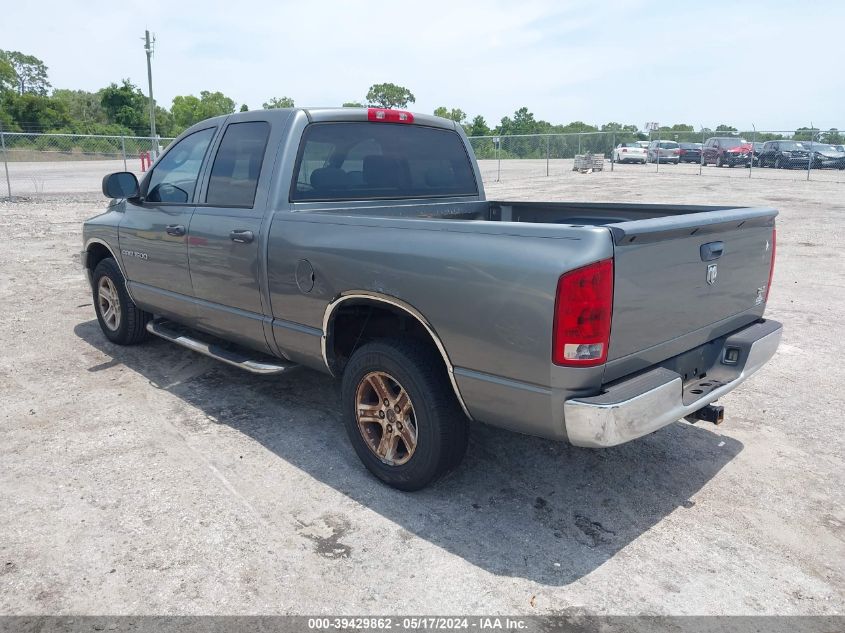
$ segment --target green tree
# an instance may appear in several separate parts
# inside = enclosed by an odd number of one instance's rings
[[[0,58],[13,68],[16,78],[17,89],[19,96],[27,93],[46,96],[51,85],[47,77],[47,68],[43,61],[34,56],[25,54],[18,51],[8,51],[0,50]]]
[[[53,100],[64,104],[72,121],[82,126],[108,123],[108,117],[98,94],[83,90],[55,89],[51,95]]]
[[[199,98],[193,95],[178,96],[173,99],[171,111],[177,129],[183,130],[188,127],[207,118],[234,113],[236,104],[232,99],[219,92],[202,91]]]
[[[139,134],[148,133],[149,110],[148,105],[148,99],[139,88],[133,85],[129,79],[124,79],[121,85],[113,83],[98,92],[102,108],[106,114],[108,122],[121,125]]]
[[[364,104],[356,101],[352,101],[348,102],[344,102],[341,107],[351,107],[356,108],[365,107]]]
[[[262,106],[265,109],[293,108],[295,104],[294,99],[286,96],[281,97],[276,97],[272,98],[267,102],[263,103]]]
[[[738,132],[737,128],[724,124],[720,124],[715,128],[715,132],[719,133],[734,134]]]
[[[496,132],[501,135],[530,134],[535,133],[536,122],[533,113],[529,112],[526,107],[522,107],[514,113],[513,119],[507,116],[502,118],[499,126]]]
[[[182,131],[176,125],[173,117],[170,111],[162,107],[157,105],[155,109],[156,131],[159,136],[164,137],[173,137],[178,135]]]
[[[843,134],[836,128],[830,128],[829,130],[822,133],[822,138],[825,143],[840,145],[838,144],[843,144]]]
[[[0,56],[0,94],[10,91],[16,91],[18,88],[18,80],[14,69],[10,62]]]
[[[568,123],[564,126],[555,129],[561,133],[590,133],[599,131],[599,128],[581,121],[576,121]]]
[[[659,127],[657,134],[666,139],[675,140],[683,142],[700,142],[702,137],[701,132],[696,132],[693,126],[688,124],[675,124],[671,126],[663,126]],[[730,133],[736,133],[735,129]]]
[[[477,115],[472,120],[469,126],[466,130],[469,136],[486,136],[490,135],[491,131],[482,115]]]
[[[448,119],[458,123],[461,123],[466,120],[467,115],[464,111],[458,108],[453,108],[450,110],[442,106],[435,109],[434,114],[436,116]]]
[[[607,141],[606,145],[608,149],[607,153],[611,152],[614,141],[617,145],[623,142],[632,142],[639,139],[638,126],[631,124],[622,124],[615,122],[609,122],[601,126],[600,130],[603,132],[612,132],[614,133]]]
[[[799,127],[795,132],[792,138],[797,141],[803,141],[818,140],[820,130],[815,128]]]
[[[39,94],[27,93],[20,95],[13,92],[8,92],[2,96],[2,105],[0,111],[6,112],[12,124],[10,127],[16,127],[25,132],[33,133],[51,131],[66,127],[72,121],[64,104]]]
[[[406,108],[408,104],[415,102],[415,97],[407,88],[390,83],[383,83],[381,84],[375,84],[371,86],[366,96],[367,102],[371,105],[386,108]]]
[[[242,104],[240,108],[240,112],[245,112],[249,111],[249,108],[247,104]]]
[[[604,124],[600,127],[600,131],[605,132],[619,132],[635,134],[638,132],[638,128],[636,125],[628,124],[622,124],[615,122],[611,122]]]

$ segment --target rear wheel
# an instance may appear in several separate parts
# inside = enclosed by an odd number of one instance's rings
[[[115,260],[111,258],[106,258],[98,263],[93,274],[93,298],[96,315],[103,333],[111,342],[122,345],[129,345],[137,343],[147,338],[146,325],[153,315],[139,309],[128,295],[125,284],[125,280]]]
[[[465,453],[468,440],[468,421],[459,406],[448,379],[442,358],[428,346],[417,341],[387,339],[365,344],[353,354],[344,372],[341,390],[345,425],[351,442],[358,456],[371,473],[386,484],[404,491],[418,490],[432,483],[459,463]]]

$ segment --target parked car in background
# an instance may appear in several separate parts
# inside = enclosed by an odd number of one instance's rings
[[[812,154],[812,168],[816,169],[827,168],[845,169],[845,151],[839,150],[834,145],[813,143],[808,147]]]
[[[679,162],[699,163],[701,159],[702,149],[702,143],[691,143],[683,142],[679,144]]]
[[[638,146],[644,148],[642,149],[647,149],[649,145],[649,141],[643,140],[639,140],[635,142]]]
[[[641,146],[638,142],[619,143],[613,151],[613,161],[618,163],[629,162],[635,162],[643,164],[647,163],[647,154],[646,149]]]
[[[790,140],[781,140],[777,141],[767,141],[764,145],[758,158],[759,167],[788,168],[801,167],[806,168],[810,159],[810,151],[804,143]]]
[[[752,142],[752,164],[755,166],[759,166],[759,155],[762,150],[765,142]]]
[[[750,166],[752,153],[752,145],[745,139],[734,137],[712,137],[707,139],[702,150],[703,164],[714,164],[718,167],[726,166],[731,167],[738,165]]]
[[[680,147],[678,143],[674,141],[659,141],[655,140],[650,142],[647,152],[647,161],[654,162],[667,163],[678,164],[680,159]]]

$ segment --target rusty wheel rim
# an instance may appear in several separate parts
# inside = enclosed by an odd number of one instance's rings
[[[358,428],[365,443],[372,453],[388,465],[397,466],[407,463],[412,457],[416,449],[418,441],[418,429],[414,409],[408,393],[396,379],[385,372],[375,371],[367,374],[363,377],[356,390],[356,416]]]

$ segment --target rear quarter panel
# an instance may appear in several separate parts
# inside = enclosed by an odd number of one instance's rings
[[[444,344],[469,411],[478,419],[544,435],[555,435],[530,427],[529,418],[549,423],[552,392],[581,393],[600,385],[602,368],[560,368],[551,364],[552,320],[557,280],[563,272],[613,255],[608,229],[508,224],[480,221],[404,219],[317,213],[277,213],[270,227],[268,261],[270,298],[274,317],[274,335],[280,348],[299,362],[322,364],[320,340],[326,306],[341,294],[363,290],[398,299],[412,306],[427,319]],[[299,261],[307,259],[314,271],[315,283],[312,292],[302,293],[296,283],[296,268]],[[510,388],[522,395],[516,398],[505,396]],[[522,414],[513,405],[522,402]]]

